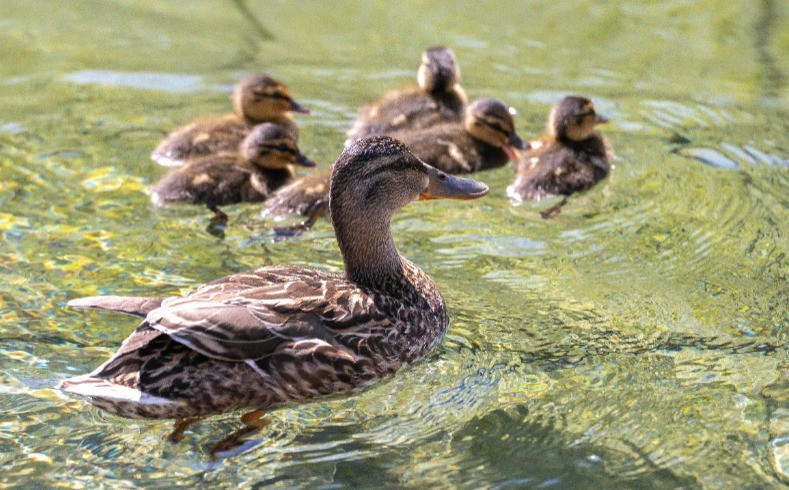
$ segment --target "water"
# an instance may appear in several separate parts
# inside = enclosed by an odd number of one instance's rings
[[[81,2],[0,2],[0,275],[0,485],[27,487],[158,487],[206,485],[228,487],[691,488],[779,487],[789,481],[789,298],[787,280],[789,217],[789,90],[789,3],[777,1],[689,2],[522,2],[503,4],[400,2],[396,5],[361,2],[249,2],[259,24],[243,14],[244,2]],[[510,167],[478,175],[493,191],[481,201],[417,203],[403,210],[392,223],[399,250],[435,278],[450,306],[452,325],[442,346],[427,360],[355,396],[273,411],[250,452],[212,463],[207,450],[239,425],[235,413],[201,422],[176,446],[161,441],[171,428],[168,422],[131,421],[106,414],[51,389],[62,378],[90,371],[107,358],[135,326],[133,318],[64,309],[67,299],[94,294],[160,295],[181,293],[229,272],[268,264],[299,263],[340,271],[341,262],[328,222],[297,239],[275,242],[256,205],[227,207],[231,222],[223,241],[205,233],[210,214],[198,208],[154,209],[144,191],[166,171],[147,159],[162,134],[193,117],[227,111],[230,86],[243,74],[262,71],[282,78],[313,115],[298,118],[303,151],[325,168],[336,158],[356,107],[390,87],[412,83],[422,48],[441,42],[455,49],[470,97],[499,97],[518,109],[517,129],[525,138],[539,134],[551,103],[566,92],[589,95],[612,121],[605,129],[618,156],[611,177],[592,191],[572,198],[556,220],[542,221],[538,212],[551,204],[512,206],[504,192],[515,171]]]

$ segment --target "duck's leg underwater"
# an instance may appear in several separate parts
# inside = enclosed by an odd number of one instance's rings
[[[242,453],[261,443],[263,441],[246,441],[241,438],[256,431],[269,424],[263,418],[265,413],[262,409],[244,414],[241,418],[244,427],[235,431],[218,442],[214,445],[210,452],[212,459],[232,457]]]
[[[214,215],[211,219],[206,230],[209,234],[220,238],[224,238],[224,230],[226,229],[228,221],[228,217],[224,212],[220,210],[215,202],[209,201],[207,204],[208,209],[212,211]]]
[[[566,195],[559,203],[546,210],[540,212],[541,217],[546,220],[554,218],[559,215],[563,206],[567,204],[568,200]]]
[[[301,235],[303,232],[311,228],[319,218],[327,213],[328,209],[328,199],[322,199],[315,202],[306,214],[306,219],[299,224],[291,226],[276,228],[274,228],[274,232],[277,239],[282,239]]]
[[[194,418],[179,419],[175,421],[174,428],[172,432],[164,439],[167,441],[173,443],[179,442],[183,439],[185,431],[193,424],[201,420],[201,417],[192,417]]]

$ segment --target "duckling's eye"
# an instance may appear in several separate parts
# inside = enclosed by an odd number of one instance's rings
[[[497,121],[487,120],[485,120],[485,124],[497,131],[505,134],[509,134],[511,132],[508,130],[501,124]]]
[[[448,177],[447,175],[443,173],[439,173],[437,178],[442,181],[446,180]]]
[[[276,147],[279,151],[284,152],[286,152],[295,153],[292,148],[284,144],[281,144]]]

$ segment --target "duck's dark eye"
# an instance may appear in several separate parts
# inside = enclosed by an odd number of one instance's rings
[[[277,146],[277,148],[278,150],[284,152],[289,152],[293,153],[294,151],[288,146],[284,144],[281,144]]]
[[[438,175],[438,179],[442,181],[447,179],[447,175],[443,173],[439,173]]]

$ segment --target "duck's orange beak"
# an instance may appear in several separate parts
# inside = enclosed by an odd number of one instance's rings
[[[476,199],[487,194],[489,189],[486,184],[473,180],[449,175],[429,165],[425,165],[428,170],[429,183],[427,187],[420,195],[420,200],[443,199],[441,198],[464,200]]]

